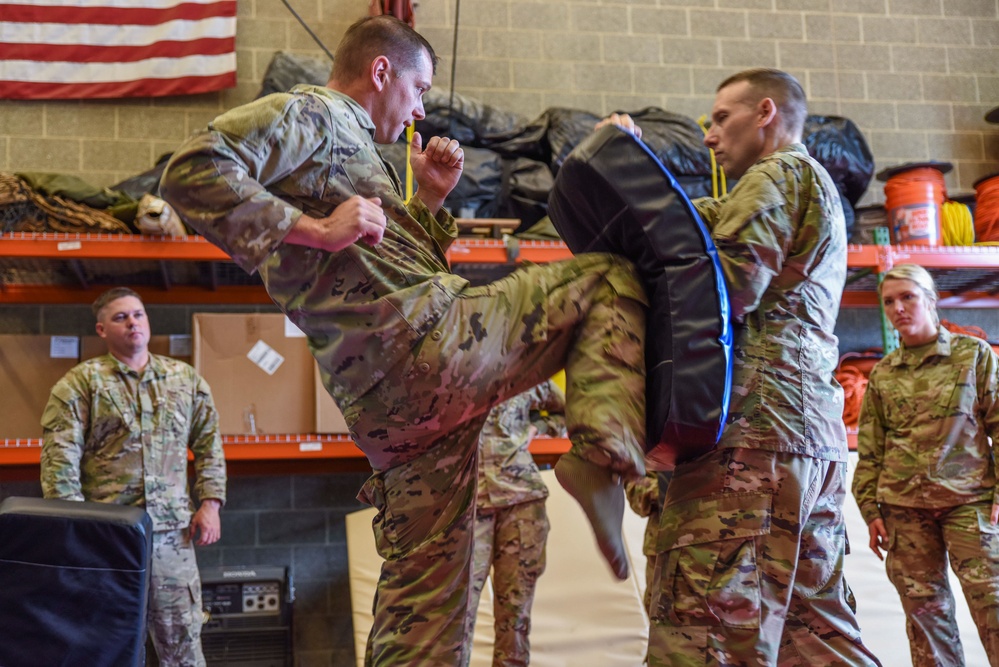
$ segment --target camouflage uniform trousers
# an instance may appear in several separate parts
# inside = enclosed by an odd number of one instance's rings
[[[848,667],[880,664],[861,642],[853,596],[842,574],[846,540],[842,506],[845,493],[846,463],[832,462],[794,454],[738,448],[724,448],[677,467],[667,491],[662,518],[656,576],[654,580],[649,647],[649,667],[709,665],[750,667],[758,665]]]
[[[148,613],[148,626],[151,639],[156,651],[159,664],[163,667],[204,667],[206,663],[203,655],[200,637],[203,623],[203,612],[200,576],[196,561],[194,546],[190,539],[189,528],[154,532],[151,565],[151,576]]]
[[[491,567],[494,604],[495,633],[493,667],[526,667],[530,660],[530,643],[531,609],[538,579],[545,570],[545,546],[550,527],[543,498],[502,507],[477,509],[470,603],[466,633],[469,638],[473,636],[479,600]]]
[[[372,462],[381,461],[357,497],[378,509],[373,525],[377,549],[384,560],[376,591],[365,665],[460,666],[469,645],[464,621],[469,610],[479,433],[492,406],[533,387],[565,367],[568,387],[566,422],[574,453],[628,476],[643,474],[645,370],[644,361],[645,295],[630,263],[610,255],[586,254],[564,262],[527,266],[487,286],[465,288],[435,328],[414,349],[411,357],[393,369],[364,396],[341,407],[356,443]]]
[[[882,505],[881,509],[889,539],[886,563],[887,574],[899,593],[905,613],[913,666],[918,667],[936,666],[959,667],[964,666],[964,655],[955,616],[955,601],[948,581],[947,558],[960,581],[971,612],[992,667],[999,667],[999,528],[989,524],[991,502],[985,501],[941,509],[927,509]]]
[[[673,474],[673,470],[648,472],[645,477],[625,484],[626,495],[632,510],[638,515],[647,517],[646,527],[643,537],[643,553],[646,557],[645,578],[646,583],[643,598],[643,604],[647,614],[651,615],[652,583],[655,576],[661,517],[661,504]]]

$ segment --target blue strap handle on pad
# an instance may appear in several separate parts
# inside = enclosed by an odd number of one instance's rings
[[[549,198],[549,217],[572,253],[607,252],[624,256],[635,264],[651,302],[647,322],[646,360],[647,370],[647,458],[652,468],[665,467],[713,451],[723,432],[729,406],[732,366],[732,333],[728,295],[722,269],[708,229],[673,175],[639,139],[615,126],[605,126],[579,143],[560,168]]]

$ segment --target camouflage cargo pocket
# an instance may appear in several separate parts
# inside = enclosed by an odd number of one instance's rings
[[[471,473],[440,474],[442,468],[433,466],[434,459],[420,458],[372,475],[363,485],[357,496],[358,500],[374,507],[378,511],[372,522],[377,552],[384,558],[389,560],[403,557],[451,526],[465,513],[473,502],[476,489],[474,469],[475,459],[470,456],[462,465],[471,466]]]
[[[999,564],[999,525],[993,525],[991,522],[991,500],[978,503],[974,503],[977,507],[977,518],[978,530],[980,537],[980,544],[984,555]]]
[[[759,628],[761,612],[761,598],[755,537],[770,533],[771,496],[764,492],[731,493],[679,503],[665,509],[658,546],[660,564],[651,585],[653,593],[651,607],[653,620],[675,626],[723,625],[728,627]]]

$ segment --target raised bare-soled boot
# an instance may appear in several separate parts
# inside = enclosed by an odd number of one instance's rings
[[[569,452],[560,457],[554,468],[555,476],[566,491],[580,504],[590,523],[600,550],[617,578],[623,580],[627,578],[629,570],[622,534],[622,526],[625,503],[624,487],[619,475],[606,468],[590,462]]]

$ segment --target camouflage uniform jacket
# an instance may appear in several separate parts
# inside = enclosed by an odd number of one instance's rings
[[[342,409],[371,388],[429,332],[469,281],[451,273],[444,252],[457,236],[456,222],[443,208],[435,218],[417,196],[404,206],[397,173],[380,155],[373,140],[374,124],[365,110],[350,98],[324,87],[297,86],[290,92],[269,95],[217,117],[205,132],[195,135],[176,152],[161,181],[161,194],[191,226],[228,253],[248,273],[258,269],[273,300],[307,336],[327,386]],[[321,218],[352,196],[380,197],[388,220],[381,244],[354,243],[336,254],[281,242],[303,212]]]
[[[999,439],[999,360],[987,342],[965,335],[953,334],[940,326],[936,342],[910,351],[903,345],[883,358],[872,370],[862,404],[858,434],[859,461],[852,484],[854,494],[866,523],[881,517],[879,503],[936,510],[979,501],[999,502],[994,452],[988,438]]]
[[[78,364],[54,386],[42,417],[43,441],[41,460],[41,481],[44,497],[102,502],[145,507],[156,531],[187,528],[194,512],[188,486],[188,448],[194,453],[195,491],[199,498],[226,501],[226,467],[218,425],[218,415],[207,383],[188,364],[152,353],[146,367],[139,374],[109,354]]]
[[[833,332],[846,275],[845,225],[838,191],[824,168],[810,156],[802,144],[792,144],[762,158],[745,173],[727,197],[698,199],[694,203],[710,229],[725,276],[734,324],[732,391],[728,422],[718,447],[737,447],[794,453],[832,461],[846,461],[847,452],[845,430],[842,419],[843,391],[833,376],[838,356],[838,341]]]
[[[493,508],[504,507],[548,497],[548,490],[528,448],[530,443],[531,410],[545,410],[551,413],[562,413],[564,409],[564,397],[560,388],[551,380],[493,407],[480,434],[477,491],[477,507],[482,508]]]

